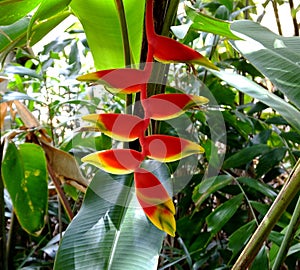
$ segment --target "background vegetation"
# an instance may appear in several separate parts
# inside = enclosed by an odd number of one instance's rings
[[[113,187],[106,174],[80,162],[80,158],[89,153],[110,148],[114,142],[102,133],[82,131],[81,115],[97,112],[123,112],[131,99],[123,95],[113,95],[96,86],[89,86],[75,80],[77,76],[94,70],[123,67],[129,63],[121,23],[125,16],[128,31],[127,36],[131,51],[131,62],[137,64],[144,61],[145,53],[143,32],[144,0],[110,1],[31,1],[4,1],[0,2],[0,17],[1,103],[1,119],[0,244],[1,269],[53,269],[55,260],[55,269],[93,269],[93,265],[103,265],[102,269],[120,269],[121,262],[123,269],[246,269],[245,265],[252,262],[251,269],[299,269],[300,259],[299,216],[300,158],[300,53],[298,7],[289,1],[290,20],[293,26],[293,37],[281,37],[258,24],[263,18],[252,1],[156,1],[154,13],[157,33],[171,35],[209,57],[222,71],[209,72],[197,66],[196,75],[192,75],[189,67],[181,64],[168,66],[160,65],[155,79],[162,82],[151,87],[152,93],[171,92],[176,88],[189,93],[207,95],[211,101],[205,109],[186,112],[186,119],[193,124],[192,129],[206,151],[199,159],[195,168],[180,167],[181,175],[191,175],[191,180],[174,198],[176,209],[177,233],[175,238],[168,237],[149,225],[146,219],[137,212],[121,208],[124,193]],[[103,230],[103,225],[95,226],[106,213],[122,234],[117,240]],[[166,180],[173,171],[178,172],[178,163],[171,163],[157,170]],[[266,1],[262,9],[272,7],[276,19],[284,2]],[[177,132],[169,123],[160,123],[159,133],[172,135]],[[112,200],[119,195],[115,205],[97,195],[97,190]],[[277,32],[282,33],[282,24],[286,19],[277,18]],[[168,76],[168,87],[164,88],[164,77],[158,77],[165,72]],[[114,179],[126,185],[129,176]],[[46,37],[46,34],[63,21],[63,25]],[[175,175],[175,185],[180,182],[180,175]],[[132,261],[136,268],[125,268]],[[157,165],[148,162],[145,166]],[[245,246],[251,237],[250,245]]]

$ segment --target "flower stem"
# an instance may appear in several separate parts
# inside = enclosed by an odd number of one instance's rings
[[[299,159],[286,182],[275,200],[269,210],[249,241],[241,254],[232,268],[232,270],[242,270],[246,269],[252,262],[259,251],[263,243],[269,234],[292,200],[298,193],[300,189],[300,159]]]

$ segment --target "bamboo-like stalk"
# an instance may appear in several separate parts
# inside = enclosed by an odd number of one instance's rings
[[[291,243],[293,239],[294,235],[298,228],[300,223],[300,195],[299,197],[296,206],[294,210],[293,215],[281,245],[276,257],[272,270],[279,270],[282,264],[283,263]]]
[[[264,218],[254,233],[239,257],[236,262],[232,268],[232,270],[245,270],[252,262],[259,251],[263,243],[266,239],[275,225],[286,209],[292,200],[298,193],[300,190],[300,159],[299,159],[292,171],[283,187],[275,200]]]

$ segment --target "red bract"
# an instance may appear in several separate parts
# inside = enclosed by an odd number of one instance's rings
[[[146,11],[146,30],[147,38],[148,42],[152,49],[153,53],[153,57],[157,60],[164,63],[181,63],[198,64],[214,70],[219,70],[212,62],[203,56],[198,52],[187,46],[177,41],[167,37],[156,34],[154,29],[153,18],[153,0],[147,0]]]
[[[113,149],[111,150],[107,150],[93,153],[86,156],[82,158],[82,161],[92,164],[105,171],[109,173],[116,174],[127,174],[131,173],[137,169],[140,164],[144,159],[141,153],[134,150],[128,149]]]
[[[143,169],[139,168],[134,172],[135,187],[138,200],[145,213],[152,223],[158,228],[166,232],[172,236],[175,236],[176,224],[174,217],[175,212],[175,208],[172,200],[167,192],[156,176],[149,172]]]
[[[185,94],[175,93],[173,94],[162,94],[154,95],[144,100],[142,103],[144,107],[148,112],[148,117],[149,117],[155,120],[166,120],[171,119],[177,117],[182,114],[187,110],[194,107],[198,106],[198,107],[209,102],[207,98],[201,96],[191,95]]]
[[[123,141],[132,141],[143,135],[143,133],[146,127],[144,120],[136,116],[124,114],[106,113],[108,114],[92,114],[81,117],[84,120],[94,123],[99,130],[112,138],[116,140]]]
[[[164,162],[172,162],[188,156],[194,154],[199,154],[204,152],[204,150],[201,146],[196,143],[182,138],[164,135],[153,135],[145,137],[143,147],[146,155],[150,158]]]
[[[142,70],[126,68],[116,69],[104,70],[91,73],[87,74],[77,77],[77,80],[82,81],[101,83],[107,86],[108,90],[114,93],[123,93],[128,94],[135,93],[141,91],[141,85],[146,84],[149,78],[150,74],[149,70]]]

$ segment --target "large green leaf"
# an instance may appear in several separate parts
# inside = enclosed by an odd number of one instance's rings
[[[0,26],[0,54],[2,54],[2,57],[15,47],[24,46],[27,42],[27,30],[30,22],[29,18],[25,17],[14,23],[10,25],[6,26]],[[29,42],[31,46],[38,42],[40,40],[67,17],[71,14],[68,12],[62,12],[32,27],[32,33],[30,38],[30,42]],[[1,56],[0,59],[2,61]]]
[[[69,226],[62,240],[57,256],[55,264],[55,269],[109,269],[114,270],[124,269],[139,270],[143,269],[147,270],[156,269],[157,266],[159,253],[165,233],[159,230],[148,221],[142,209],[141,209],[131,188],[133,179],[133,175],[111,175],[100,170],[95,176],[87,190],[83,204],[78,214]],[[164,182],[170,178],[167,167],[155,161],[148,161],[144,163],[144,168],[151,170],[156,174],[158,178]]]
[[[115,2],[114,0],[104,0],[106,1],[90,0],[85,1],[79,0],[73,0],[71,3],[71,7],[82,24],[86,34],[88,43],[93,55],[95,66],[98,69],[120,68],[125,66],[125,62],[122,36],[119,18]],[[142,41],[144,13],[145,0],[123,0],[128,31],[128,37],[134,62],[138,64],[140,57],[141,45]]]
[[[199,12],[188,6],[187,5],[185,9],[188,17],[188,18],[192,20],[194,22],[191,24],[184,25],[172,27],[172,32],[173,30],[176,34],[176,30],[180,37],[180,38],[184,38],[185,35],[189,29],[195,30],[198,31],[202,31],[211,33],[232,39],[241,39],[238,37],[231,31],[229,22],[218,19]],[[184,31],[181,30],[183,29]],[[179,32],[177,31],[180,30]]]
[[[245,40],[241,40],[233,42],[234,45],[239,51],[246,58],[278,88],[283,93],[287,96],[289,100],[300,109],[300,37],[283,37],[275,34],[266,28],[258,24],[251,21],[236,21],[231,26],[232,30],[236,31],[237,35],[241,36]]]
[[[25,0],[21,1],[17,0],[4,0],[0,1],[0,15],[1,13],[0,20],[0,25],[8,25],[13,23],[17,21],[26,15],[36,7],[41,1],[42,0]]]
[[[264,103],[278,112],[282,117],[286,119],[287,122],[300,132],[300,110],[299,110],[287,102],[276,95],[268,91],[264,88],[260,86],[246,77],[241,75],[228,72],[224,71],[210,71],[220,78],[226,82],[240,91]]]
[[[16,215],[23,229],[27,231],[28,233],[38,235],[43,227],[47,211],[48,197],[48,180],[45,154],[41,147],[35,144],[26,143],[21,145],[18,150],[13,143],[8,143],[2,165],[2,176],[6,187],[11,197]]]

